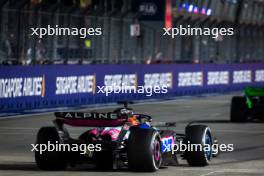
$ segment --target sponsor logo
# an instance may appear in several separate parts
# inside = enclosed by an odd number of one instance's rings
[[[229,84],[229,72],[227,71],[216,71],[214,72],[208,72],[207,77],[207,84],[210,85],[220,85],[225,84],[223,85]]]
[[[66,112],[64,113],[56,113],[57,118],[58,117],[61,117],[67,119],[109,119],[113,120],[118,118],[118,115],[115,113],[88,113],[72,112]]]
[[[252,71],[248,70],[243,70],[245,71],[234,71],[233,74],[233,82],[234,84],[245,83],[251,83],[252,81]]]
[[[147,87],[163,87],[172,88],[173,86],[173,74],[171,73],[153,73],[149,74],[145,74],[144,77],[144,86]]]
[[[137,84],[137,74],[117,74],[115,75],[105,75],[104,80],[104,88],[107,89],[111,89],[113,91],[117,89],[119,90],[121,87],[121,90],[128,90],[132,88],[133,86],[136,90]]]
[[[264,70],[256,70],[255,75],[255,82],[264,82]]]
[[[170,137],[166,137],[162,138],[161,142],[162,140],[162,152],[169,152],[173,150],[174,140],[173,136],[168,136]]]
[[[95,75],[85,75],[81,76],[75,76],[61,77],[57,77],[56,80],[56,89],[55,94],[58,95],[63,94],[67,94],[86,93],[94,93],[95,91]]]
[[[37,96],[44,97],[45,95],[45,77],[44,75],[41,77],[36,77],[18,78],[14,78],[0,79],[0,98],[13,98],[20,97],[33,96]]]
[[[180,72],[178,75],[178,87],[182,87],[195,86],[203,86],[203,72]]]
[[[157,7],[155,3],[144,3],[140,4],[139,8],[139,12],[143,14],[144,15],[148,15],[152,16],[156,14],[157,10]]]

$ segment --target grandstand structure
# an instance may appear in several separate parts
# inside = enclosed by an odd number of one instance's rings
[[[264,56],[264,0],[258,0],[145,0],[18,0],[0,0],[0,64],[9,65],[60,64],[122,64],[177,63],[242,63],[263,62]],[[173,39],[168,36],[163,36],[165,24],[171,24],[171,27],[183,26],[216,28],[225,27],[234,28],[235,34],[214,39],[210,36],[178,36]],[[75,36],[46,36],[40,38],[31,34],[31,28],[47,27],[48,25],[72,28],[102,28],[102,36],[89,36],[82,38]]]

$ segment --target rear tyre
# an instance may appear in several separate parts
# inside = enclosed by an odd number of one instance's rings
[[[47,151],[42,152],[42,155],[39,151],[35,151],[35,160],[38,167],[42,170],[62,170],[66,169],[68,163],[66,159],[65,152],[53,151],[49,151],[45,150]],[[58,145],[59,140],[59,136],[57,131],[55,127],[42,127],[39,131],[37,135],[37,137],[36,144],[40,144],[38,145],[44,144],[48,145],[48,140],[50,143],[51,144],[56,144],[56,140]]]
[[[130,128],[130,133],[127,145],[128,151],[128,163],[129,169],[133,170],[134,171],[153,172],[158,170],[162,162],[161,140],[159,132],[153,129],[143,129],[135,127]]]
[[[193,125],[191,126],[187,126],[186,129],[186,140],[187,144],[193,144],[197,145],[197,144],[201,147],[195,148],[193,149],[195,150],[190,151],[186,151],[185,155],[188,163],[191,166],[204,166],[208,165],[212,157],[212,143],[213,145],[212,137],[211,133],[210,128],[204,125]]]
[[[231,101],[231,107],[230,118],[231,122],[246,122],[248,119],[248,110],[247,110],[248,108],[246,104],[246,98],[244,97],[233,97]]]

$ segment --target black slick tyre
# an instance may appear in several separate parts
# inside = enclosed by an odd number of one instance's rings
[[[212,157],[212,146],[213,142],[211,133],[210,128],[204,125],[192,125],[186,127],[186,142],[188,145],[192,145],[201,146],[196,148],[192,147],[191,150],[187,150],[185,154],[187,161],[190,166],[205,166],[209,164]]]
[[[231,122],[246,122],[248,120],[247,109],[248,109],[246,103],[246,98],[244,97],[233,97],[231,101],[231,105],[230,118]]]
[[[62,170],[66,169],[68,163],[64,152],[54,150],[52,151],[47,151],[47,150],[40,153],[40,151],[35,151],[35,160],[38,167],[42,170]],[[42,145],[40,144],[48,144],[48,140],[50,143],[51,144],[56,144],[57,141],[59,141],[59,136],[57,131],[55,127],[42,127],[38,132],[36,142],[36,144]]]
[[[130,134],[127,145],[128,150],[127,155],[128,153],[128,163],[129,169],[133,171],[154,172],[158,170],[162,162],[161,140],[159,132],[153,129],[143,129],[136,127],[132,127],[130,130]]]

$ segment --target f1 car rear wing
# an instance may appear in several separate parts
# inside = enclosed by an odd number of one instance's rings
[[[88,112],[55,112],[55,115],[56,119],[64,124],[75,126],[95,127],[110,127],[123,126],[127,119],[125,116],[120,116],[116,113],[106,113]]]
[[[263,98],[264,94],[264,88],[260,88],[246,87],[244,91],[246,96],[251,97],[255,97],[262,96]]]

